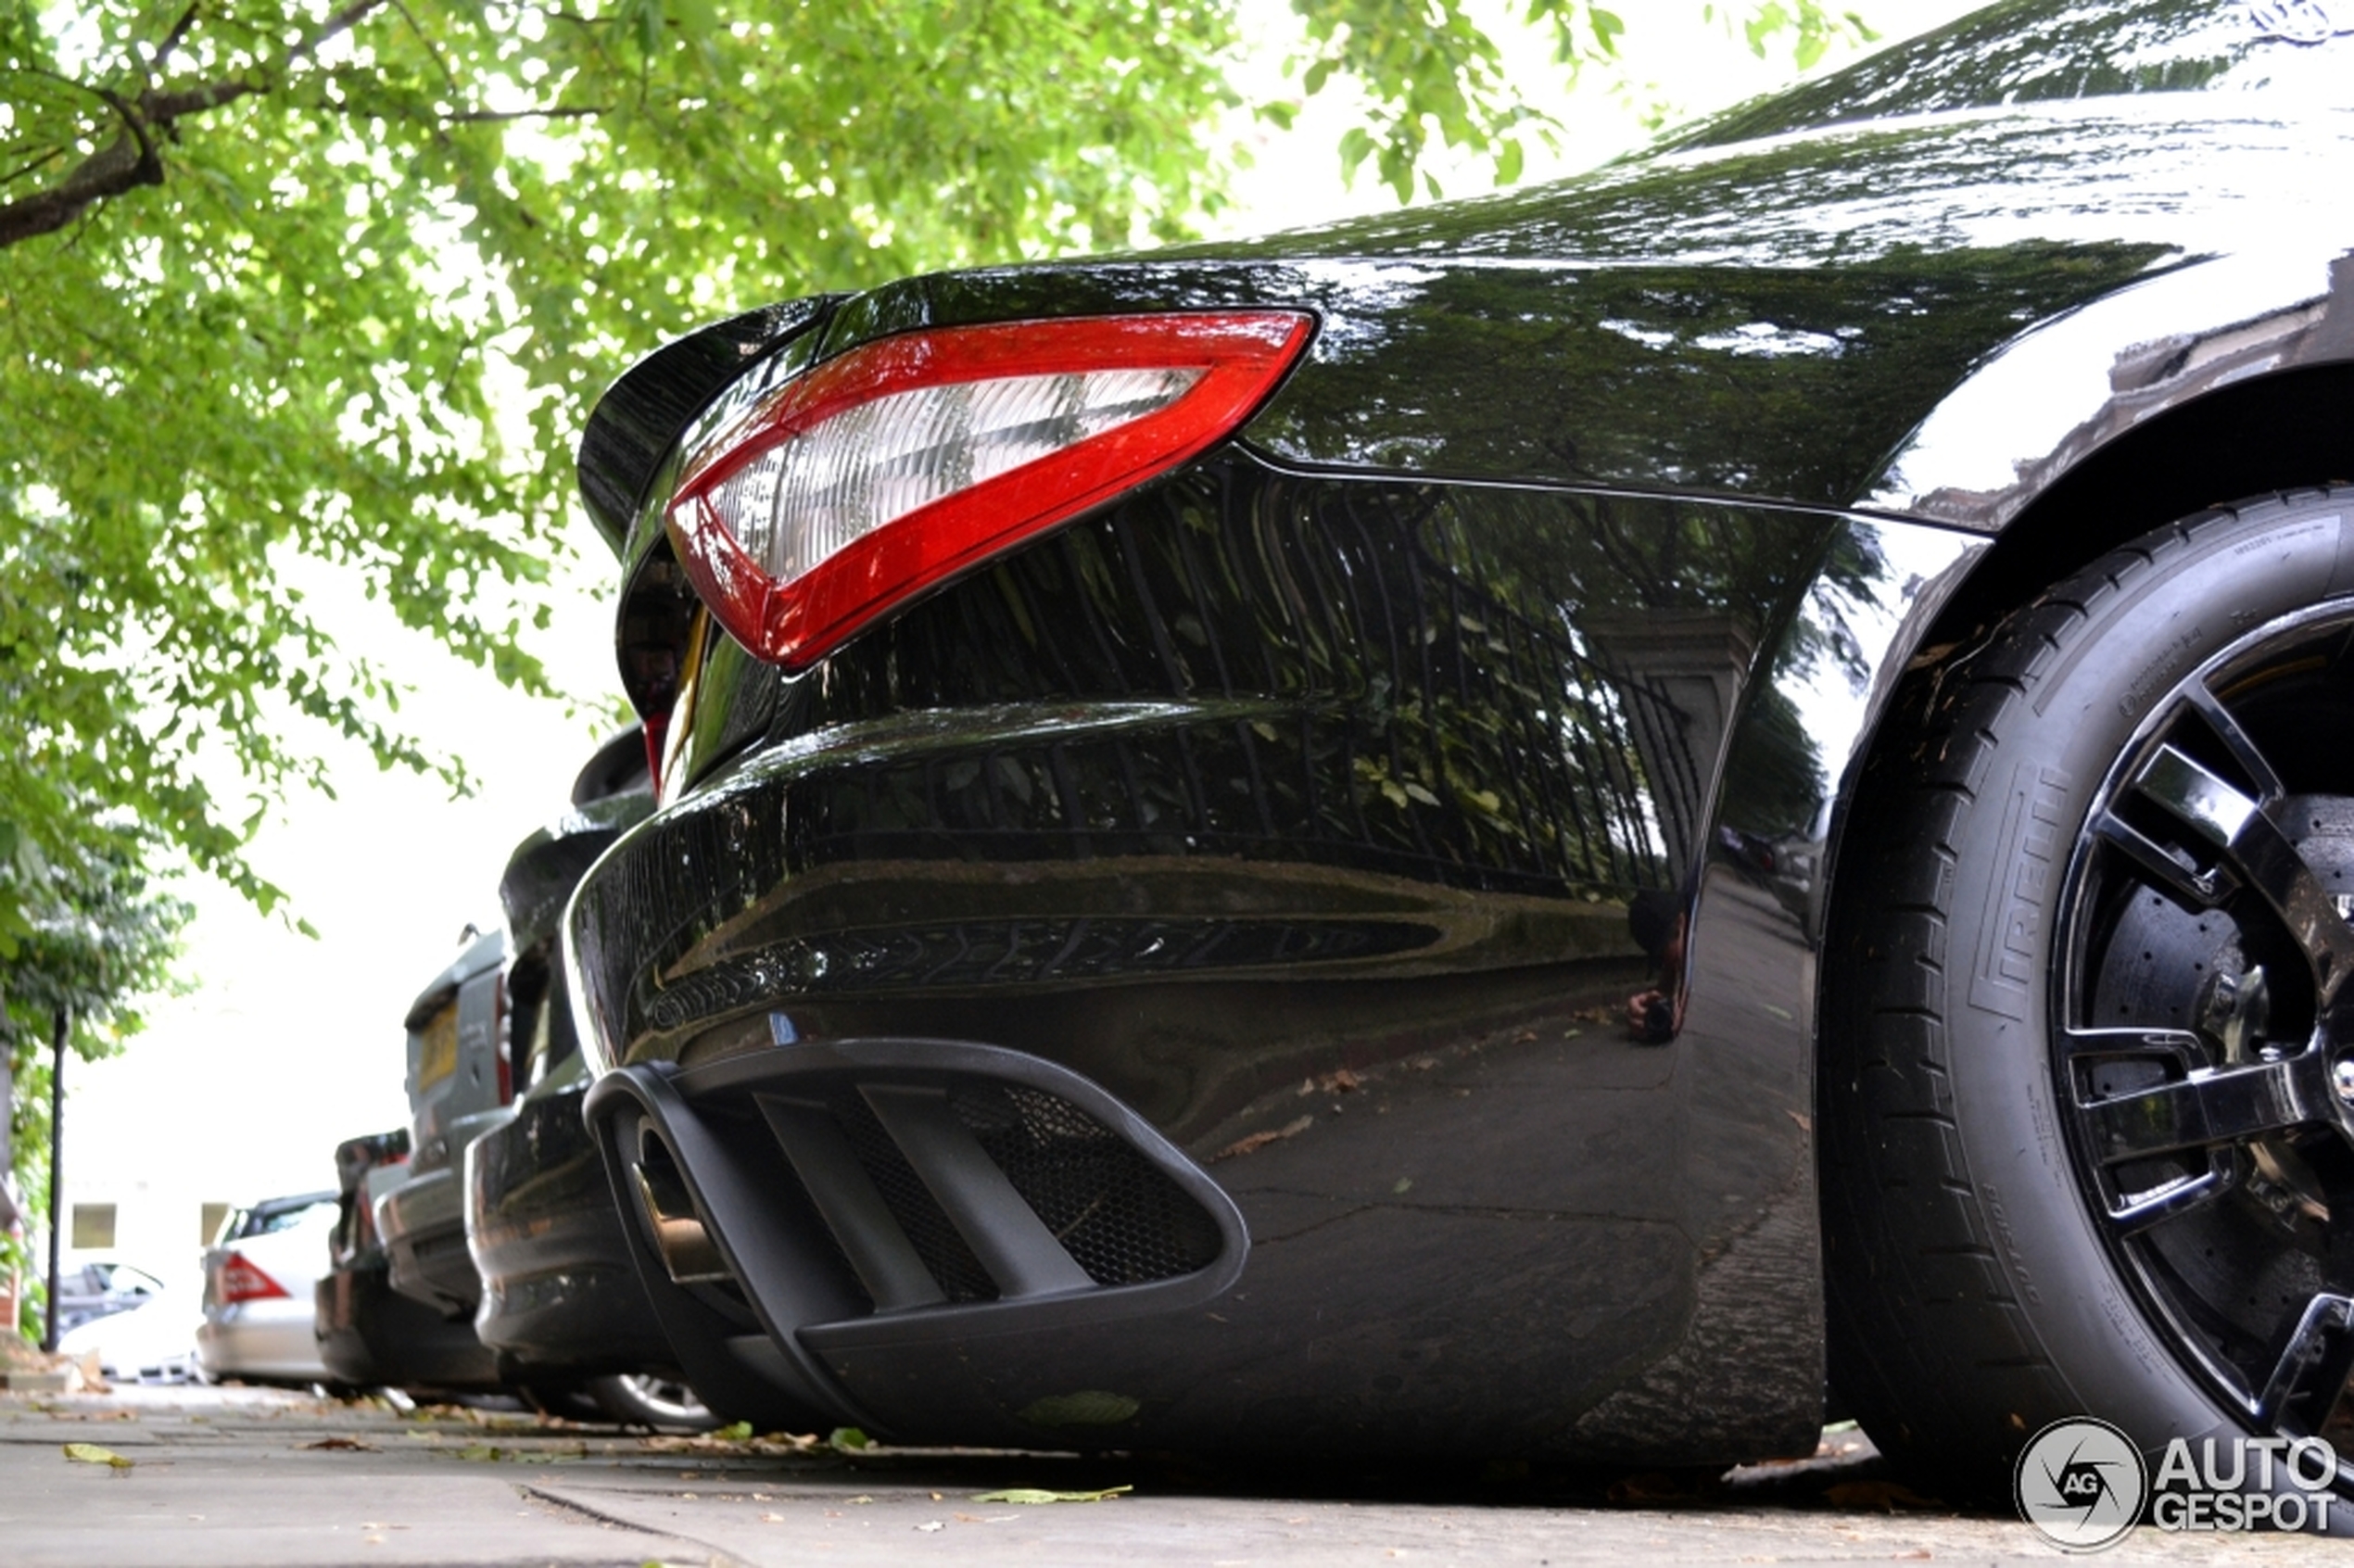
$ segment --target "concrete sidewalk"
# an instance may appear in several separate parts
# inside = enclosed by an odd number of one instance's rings
[[[915,1563],[1234,1568],[1247,1564],[1583,1564],[1640,1560],[1686,1562],[2050,1562],[2061,1556],[2012,1519],[1885,1510],[1905,1499],[1877,1476],[1861,1439],[1811,1465],[1738,1473],[1731,1486],[1663,1476],[1607,1482],[1563,1477],[1361,1475],[1317,1481],[1112,1459],[905,1451],[855,1453],[661,1437],[474,1411],[397,1412],[251,1389],[173,1389],[57,1399],[0,1396],[0,1562],[14,1568],[331,1568],[342,1565],[766,1565]],[[2294,1539],[2183,1538],[2144,1531],[2104,1562],[2309,1561],[2316,1544]],[[1133,1486],[1109,1500],[1029,1505],[979,1500],[981,1494],[1011,1487],[1066,1492]],[[68,1459],[66,1443],[94,1444],[131,1462],[127,1467]]]

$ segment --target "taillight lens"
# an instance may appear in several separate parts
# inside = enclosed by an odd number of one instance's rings
[[[224,1306],[255,1300],[288,1297],[289,1294],[277,1281],[240,1253],[234,1252],[221,1264],[216,1289],[217,1299]]]
[[[788,383],[689,459],[667,515],[675,547],[704,601],[728,631],[760,658],[804,668],[893,605],[1208,449],[1247,417],[1308,341],[1310,318],[1291,311],[1233,311],[1044,321],[913,332],[856,348]]]

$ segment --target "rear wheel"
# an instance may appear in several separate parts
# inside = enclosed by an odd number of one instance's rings
[[[619,1423],[701,1432],[715,1429],[720,1421],[682,1381],[652,1374],[617,1374],[590,1380],[586,1391],[608,1417]]]
[[[1822,1113],[1833,1379],[1879,1444],[1949,1496],[2006,1490],[2012,1456],[2049,1421],[2083,1414],[2113,1421],[2149,1454],[2174,1436],[2338,1433],[2335,1425],[2354,1349],[2354,491],[2282,499],[2189,520],[2105,558],[2008,617],[1983,645],[1916,680],[1863,782],[1840,877],[1826,985]]]

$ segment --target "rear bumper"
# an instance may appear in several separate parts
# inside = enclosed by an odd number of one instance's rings
[[[426,1304],[393,1290],[386,1266],[377,1263],[333,1271],[318,1283],[315,1297],[316,1338],[321,1359],[334,1381],[358,1387],[390,1386],[413,1389],[473,1390],[498,1387],[500,1383],[495,1359],[476,1337],[470,1322],[451,1320]]]
[[[1144,1445],[1373,1454],[1453,1452],[1693,1464],[1811,1448],[1822,1410],[1823,1328],[1813,1136],[1815,965],[1834,804],[1869,720],[1853,672],[1894,670],[1972,546],[1924,528],[1720,503],[1277,474],[1239,459],[1183,473],[895,617],[793,683],[739,669],[719,644],[691,711],[714,764],[585,876],[566,919],[582,1046],[605,1072],[588,1106],[630,1214],[666,1160],[679,1188],[632,1235],[667,1333],[699,1386],[763,1382],[784,1408],[925,1441]],[[1247,1272],[1188,1304],[1099,1322],[1040,1292],[984,1303],[878,1296],[845,1234],[770,1108],[794,1072],[850,1072],[848,1101],[814,1096],[841,1132],[877,1117],[860,1051],[986,1041],[1007,1061],[1075,1078],[1167,1143],[1240,1214]],[[1696,528],[1716,542],[1704,561],[1677,554]],[[1741,849],[1776,845],[1773,879]],[[892,1069],[965,1071],[945,1056]]]
[[[378,1200],[376,1214],[377,1230],[390,1262],[390,1287],[449,1316],[471,1316],[480,1299],[481,1284],[466,1246],[462,1195],[459,1171],[445,1167],[419,1173]]]
[[[212,1310],[196,1331],[196,1350],[198,1362],[208,1375],[214,1378],[256,1378],[309,1383],[322,1381],[329,1376],[319,1351],[312,1302],[293,1299],[247,1302]]]
[[[676,1363],[641,1284],[602,1161],[582,1119],[582,1090],[577,1089],[520,1103],[513,1121],[479,1138],[467,1151],[465,1237],[483,1292],[475,1324],[478,1337],[525,1378],[540,1370],[577,1374],[670,1370]]]

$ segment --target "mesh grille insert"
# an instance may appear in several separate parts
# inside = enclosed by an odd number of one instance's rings
[[[1210,1215],[1137,1150],[1079,1107],[1058,1096],[1028,1087],[965,1081],[951,1090],[950,1104],[1014,1187],[1086,1273],[1099,1285],[1134,1284],[1172,1278],[1208,1267],[1218,1256],[1221,1237]]]

